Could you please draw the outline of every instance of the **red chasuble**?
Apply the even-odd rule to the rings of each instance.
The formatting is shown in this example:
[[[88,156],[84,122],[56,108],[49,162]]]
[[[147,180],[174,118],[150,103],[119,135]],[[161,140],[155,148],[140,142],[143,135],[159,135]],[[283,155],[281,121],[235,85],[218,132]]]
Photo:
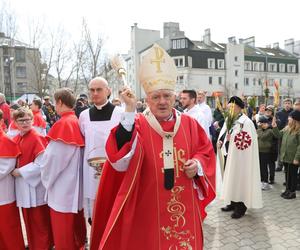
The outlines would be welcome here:
[[[45,120],[44,120],[42,116],[41,111],[33,111],[34,118],[33,121],[33,126],[38,127],[44,128],[45,129],[47,125]]]
[[[13,138],[13,141],[17,143],[18,144],[21,151],[21,155],[19,156],[18,161],[17,167],[21,167],[27,164],[32,162],[37,158],[40,153],[44,152],[45,149],[47,144],[47,140],[41,135],[33,129],[32,129],[24,135],[22,137],[20,134]]]
[[[49,140],[60,141],[66,144],[69,144],[81,147],[85,146],[84,145],[84,139],[81,133],[79,125],[78,119],[76,116],[74,111],[67,111],[62,114],[60,119],[53,125],[46,136]]]
[[[135,128],[132,141],[126,144],[118,151],[115,136],[116,129],[113,130],[106,146],[108,157],[112,163],[128,154],[136,134],[138,138],[135,153],[126,172],[122,173],[115,171],[108,162],[104,168],[95,205],[92,232],[91,249],[120,250],[124,249],[139,250],[192,249],[199,250],[203,248],[202,222],[206,215],[204,207],[215,198],[215,155],[211,144],[204,131],[195,120],[185,115],[181,115],[181,124],[173,141],[174,145],[174,187],[170,190],[164,189],[164,180],[162,150],[163,152],[162,138],[150,126],[143,115],[139,115],[135,123]],[[184,162],[194,157],[201,163],[205,176],[196,179],[188,179],[183,171]],[[161,123],[162,128],[166,131],[173,131],[174,121]],[[204,199],[200,201],[197,190],[193,187],[193,180],[202,192]]]
[[[0,205],[0,248],[7,249],[11,248],[12,249],[25,249],[20,220],[19,210],[16,206],[16,202],[9,203],[11,204]],[[17,158],[20,152],[16,144],[6,136],[4,132],[0,128],[0,158]]]

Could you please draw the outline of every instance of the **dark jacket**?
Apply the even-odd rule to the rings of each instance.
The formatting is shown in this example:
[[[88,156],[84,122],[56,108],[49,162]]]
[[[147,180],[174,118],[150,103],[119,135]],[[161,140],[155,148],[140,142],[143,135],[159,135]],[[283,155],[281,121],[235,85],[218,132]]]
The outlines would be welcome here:
[[[273,128],[261,129],[263,128],[259,126],[257,130],[258,141],[259,151],[260,152],[267,153],[271,153],[272,151],[273,143],[274,133],[272,129]]]
[[[284,110],[286,109],[282,109],[276,113],[276,118],[280,120],[280,123],[278,125],[279,130],[283,129],[287,124],[288,122],[288,118],[289,114],[294,110],[292,109],[291,109],[288,111]]]

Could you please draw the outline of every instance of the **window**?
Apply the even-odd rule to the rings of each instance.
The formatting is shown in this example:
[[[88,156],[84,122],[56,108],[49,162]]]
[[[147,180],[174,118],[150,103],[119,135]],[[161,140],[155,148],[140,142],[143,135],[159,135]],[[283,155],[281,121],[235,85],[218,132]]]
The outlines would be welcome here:
[[[280,79],[279,83],[280,87],[281,85],[282,87],[283,79]]]
[[[249,61],[245,61],[245,70],[250,71],[251,71],[251,62]]]
[[[238,70],[235,70],[235,76],[238,77]]]
[[[22,66],[17,66],[16,69],[16,77],[19,78],[26,78],[27,76],[26,71],[26,67]]]
[[[177,40],[172,40],[172,49],[174,49],[187,48],[187,40],[185,39],[179,39]]]
[[[253,62],[253,71],[259,71],[259,69],[258,62]]]
[[[279,72],[284,73],[285,71],[285,64],[281,64],[283,63],[279,64]]]
[[[248,86],[249,84],[249,78],[245,78],[244,81],[245,86]]]
[[[208,69],[215,69],[215,59],[213,58],[209,58],[208,61]]]
[[[218,77],[218,81],[219,85],[222,85],[222,77]]]
[[[23,47],[22,49],[20,48],[16,49],[15,48],[15,52],[16,62],[25,62],[25,50]]]
[[[238,57],[236,55],[234,58],[235,62],[239,61],[238,60]]]
[[[184,57],[175,57],[173,58],[175,63],[176,67],[184,67],[185,65],[184,61]]]
[[[238,83],[235,83],[235,89],[238,89]]]
[[[179,77],[178,75],[177,82],[179,84],[184,84],[184,77],[185,76],[181,75]]]
[[[8,47],[7,46],[3,46],[3,54],[4,56],[8,56],[9,54]]]
[[[209,79],[209,84],[212,85],[213,79],[214,78],[210,76]]]
[[[17,85],[18,89],[22,90],[26,90],[27,86],[27,82],[17,82]]]
[[[274,79],[269,79],[268,82],[269,86],[273,86],[274,84]]]
[[[224,59],[218,59],[217,61],[218,65],[218,69],[224,69]]]
[[[268,71],[271,72],[277,72],[277,64],[275,63],[269,63],[268,66]]]
[[[173,40],[172,43],[172,48],[175,49],[177,48],[176,44],[176,40]]]
[[[253,78],[253,86],[256,86],[256,78]]]
[[[262,80],[260,79],[258,79],[258,85],[261,86],[262,84]]]
[[[288,79],[288,88],[293,88],[293,80],[292,79]]]
[[[264,64],[265,63],[261,62],[259,64],[259,71],[264,71]]]
[[[296,68],[294,64],[288,64],[287,67],[287,72],[290,73],[295,73],[296,72]]]
[[[186,45],[185,41],[187,41],[185,39],[181,39],[181,48],[186,48],[185,43]]]

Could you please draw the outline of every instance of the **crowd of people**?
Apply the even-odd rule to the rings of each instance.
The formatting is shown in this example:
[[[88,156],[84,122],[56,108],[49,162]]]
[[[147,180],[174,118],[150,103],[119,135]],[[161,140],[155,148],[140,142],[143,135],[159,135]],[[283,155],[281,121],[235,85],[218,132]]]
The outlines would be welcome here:
[[[300,187],[299,163],[300,159],[300,101],[296,100],[292,108],[292,99],[284,99],[282,108],[277,112],[274,106],[261,104],[256,112],[248,107],[247,102],[236,96],[230,97],[226,108],[216,107],[213,111],[206,103],[205,91],[184,90],[175,96],[176,68],[171,57],[160,46],[154,45],[144,57],[140,72],[140,83],[143,87],[146,95],[145,99],[139,101],[128,86],[122,87],[118,97],[110,101],[111,90],[107,81],[101,77],[92,78],[88,86],[89,95],[81,94],[76,98],[72,90],[65,88],[56,90],[53,97],[54,106],[49,96],[33,100],[29,106],[25,101],[8,105],[3,94],[0,95],[0,249],[25,249],[19,211],[24,219],[29,249],[53,249],[61,250],[85,249],[86,237],[90,238],[90,249],[134,249],[176,249],[183,246],[187,249],[203,249],[202,223],[206,215],[205,208],[216,196],[216,171],[221,173],[221,198],[224,202],[223,212],[232,211],[231,218],[236,219],[243,217],[248,208],[262,208],[262,190],[268,190],[276,181],[275,171],[285,171],[285,191],[280,195],[285,199],[294,199]],[[86,222],[92,226],[91,235],[87,237]]]

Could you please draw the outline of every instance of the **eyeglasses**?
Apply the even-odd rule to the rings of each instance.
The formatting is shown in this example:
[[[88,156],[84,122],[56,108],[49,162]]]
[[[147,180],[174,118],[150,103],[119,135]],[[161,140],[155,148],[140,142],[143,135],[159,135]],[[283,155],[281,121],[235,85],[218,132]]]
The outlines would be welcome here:
[[[33,120],[31,119],[19,119],[15,121],[19,124],[28,124]]]

